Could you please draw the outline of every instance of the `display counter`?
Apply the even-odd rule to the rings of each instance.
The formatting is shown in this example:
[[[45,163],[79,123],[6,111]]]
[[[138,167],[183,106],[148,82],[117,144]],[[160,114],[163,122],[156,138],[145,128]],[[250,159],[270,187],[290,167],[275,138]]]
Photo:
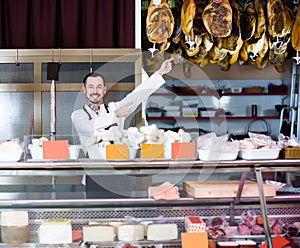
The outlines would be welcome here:
[[[68,184],[81,184],[82,177],[88,175],[92,177],[101,176],[113,177],[120,175],[129,175],[133,183],[133,191],[139,192],[141,185],[143,188],[142,193],[116,197],[89,197],[88,191],[60,192],[54,191],[46,192],[0,192],[0,210],[23,209],[29,211],[29,221],[32,233],[31,243],[36,243],[36,233],[43,218],[66,218],[72,220],[72,229],[81,229],[88,221],[111,220],[119,220],[129,216],[141,219],[149,219],[161,216],[167,220],[177,222],[180,232],[184,231],[183,221],[185,215],[199,215],[205,219],[211,216],[225,215],[229,221],[237,221],[244,210],[250,208],[261,212],[265,223],[268,223],[268,217],[279,218],[287,222],[300,221],[300,194],[278,194],[274,197],[265,197],[262,185],[264,172],[300,172],[300,160],[269,160],[249,161],[243,160],[212,162],[204,162],[197,160],[182,160],[178,161],[162,160],[148,161],[144,160],[128,161],[101,161],[85,159],[80,160],[54,161],[0,162],[0,175],[1,179],[0,187],[4,188],[9,184],[34,184],[36,179],[51,184],[55,188],[61,177]],[[196,178],[200,181],[203,175],[213,175],[216,174],[239,175],[239,188],[235,197],[213,199],[195,198],[182,191],[182,181]],[[166,179],[177,185],[180,190],[180,198],[176,200],[155,200],[147,197],[147,187],[155,184],[157,178]],[[246,178],[250,175],[255,177],[259,190],[259,196],[248,198],[240,197]],[[271,248],[271,235],[266,224],[266,236],[258,237],[266,240]],[[165,242],[168,247],[180,247],[180,240]],[[145,247],[153,243],[142,241]],[[98,244],[99,247],[111,247],[106,244]],[[15,180],[7,181],[8,177]]]

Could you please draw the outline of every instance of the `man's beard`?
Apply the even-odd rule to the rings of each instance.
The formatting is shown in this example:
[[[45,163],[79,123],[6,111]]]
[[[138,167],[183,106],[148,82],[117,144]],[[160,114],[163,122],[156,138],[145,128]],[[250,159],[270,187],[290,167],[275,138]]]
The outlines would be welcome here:
[[[102,99],[101,96],[102,95],[97,94],[93,94],[89,96],[91,97],[88,99],[90,103],[95,104],[100,104]],[[97,95],[97,100],[93,100],[95,95],[96,97]]]

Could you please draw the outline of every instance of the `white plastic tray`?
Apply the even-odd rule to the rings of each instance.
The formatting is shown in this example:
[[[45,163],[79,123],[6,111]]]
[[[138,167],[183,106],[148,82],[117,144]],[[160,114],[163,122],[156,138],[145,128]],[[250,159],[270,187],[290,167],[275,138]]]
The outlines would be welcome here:
[[[246,160],[261,160],[276,159],[278,158],[280,150],[281,150],[280,148],[276,148],[274,149],[243,149],[239,151],[239,157]]]
[[[198,149],[197,154],[198,152],[198,159],[202,160],[203,161],[229,161],[236,160],[236,159],[238,155],[238,150],[234,152],[225,152],[219,153],[212,151],[208,150],[204,150]]]

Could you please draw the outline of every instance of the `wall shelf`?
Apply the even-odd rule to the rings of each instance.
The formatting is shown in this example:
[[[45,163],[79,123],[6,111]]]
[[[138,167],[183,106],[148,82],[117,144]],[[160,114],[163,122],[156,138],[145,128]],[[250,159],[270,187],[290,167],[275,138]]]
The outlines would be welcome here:
[[[279,114],[278,116],[255,116],[257,117],[249,116],[223,116],[205,117],[189,117],[177,116],[175,117],[171,116],[153,117],[147,117],[148,120],[153,120],[151,121],[158,120],[183,120],[181,119],[188,120],[219,120],[223,119],[238,120],[243,120],[262,119],[278,119],[280,118]]]

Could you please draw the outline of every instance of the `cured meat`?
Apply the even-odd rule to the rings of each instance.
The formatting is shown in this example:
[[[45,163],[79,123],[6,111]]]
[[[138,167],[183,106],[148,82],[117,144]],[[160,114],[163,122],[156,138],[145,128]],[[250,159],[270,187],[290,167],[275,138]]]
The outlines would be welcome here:
[[[232,27],[230,35],[226,37],[221,39],[221,43],[219,47],[219,48],[223,47],[222,48],[232,51],[235,51],[237,47],[239,38],[240,36],[240,15],[239,6],[237,2],[233,2],[231,5],[232,9]]]
[[[183,0],[176,0],[175,2],[175,6],[176,7],[172,8],[172,12],[174,20],[174,28],[172,36],[172,41],[177,44],[181,39],[183,34],[181,26],[181,11],[183,3]]]
[[[196,11],[195,16],[193,22],[193,31],[195,35],[201,35],[199,36],[205,35],[206,31],[207,32],[202,19],[202,16],[205,6],[204,2],[201,0],[195,0],[196,7]]]
[[[267,0],[267,6],[268,26],[268,31],[270,35],[274,37],[277,36],[282,37],[283,35],[283,31],[286,24],[286,17],[284,9],[284,5],[282,1],[283,0]]]
[[[298,7],[298,8],[295,19],[292,30],[291,39],[291,43],[294,50],[299,51],[300,49],[300,7]]]
[[[254,0],[254,5],[255,11],[257,15],[256,29],[254,35],[255,38],[260,38],[266,29],[266,20],[264,10],[264,8],[261,0]]]
[[[193,21],[195,17],[196,11],[196,5],[194,0],[185,0],[183,3],[181,13],[181,24],[183,33],[187,36],[191,36],[193,31],[192,32],[193,25]]]
[[[245,11],[243,13],[241,17],[241,23],[242,39],[243,41],[247,41],[251,39],[255,33],[257,20],[257,15],[255,11],[254,5],[253,3],[249,3]]]
[[[168,183],[170,182],[166,182],[158,186],[153,187],[149,187],[148,190],[149,197],[156,199],[156,200],[163,199],[169,200],[181,198],[179,196],[178,188],[172,184]]]
[[[245,236],[252,234],[250,232],[250,230],[248,226],[244,224],[239,224],[237,228],[240,235]]]
[[[239,30],[239,36],[237,42],[236,47],[234,51],[229,51],[229,52],[231,56],[229,62],[231,64],[233,64],[237,62],[239,55],[240,49],[242,48],[243,42],[241,37],[241,33]]]
[[[270,49],[273,50],[275,54],[282,54],[286,52],[288,44],[290,41],[290,34],[292,30],[294,20],[294,16],[293,12],[289,7],[285,6],[284,7],[286,19],[286,24],[282,32],[283,37],[270,37],[269,44]]]
[[[264,228],[259,225],[253,225],[251,228],[251,233],[254,235],[262,235],[264,232]]]
[[[260,39],[257,42],[253,44],[248,45],[247,49],[248,55],[251,61],[252,61],[255,63],[260,63],[261,61],[268,49],[268,42],[266,32],[264,32]]]
[[[269,46],[270,50],[269,53],[269,60],[271,64],[275,66],[276,71],[280,72],[281,74],[286,69],[285,62],[285,58],[286,60],[288,54],[287,50],[288,44],[290,41],[290,34],[292,30],[293,24],[294,19],[293,12],[289,7],[285,6],[284,7],[285,25],[281,32],[281,36],[273,36],[269,38]]]
[[[232,9],[229,3],[229,0],[220,0],[222,1],[211,0],[210,2],[205,8],[202,16],[203,22],[207,31],[213,36],[216,37],[226,37],[231,34],[232,24]]]
[[[148,38],[150,42],[155,43],[161,43],[166,42],[168,38],[172,35],[174,27],[174,18],[168,4],[166,0],[161,0],[161,3],[157,5],[153,5],[153,0],[151,0],[148,9],[147,17],[146,22],[146,33]]]
[[[250,63],[253,64],[256,69],[261,69],[265,68],[268,63],[268,52],[269,48],[268,43],[267,32],[265,31],[263,35],[260,39],[263,43],[263,44],[260,51],[258,51],[257,56],[253,59],[255,60],[251,60]]]

